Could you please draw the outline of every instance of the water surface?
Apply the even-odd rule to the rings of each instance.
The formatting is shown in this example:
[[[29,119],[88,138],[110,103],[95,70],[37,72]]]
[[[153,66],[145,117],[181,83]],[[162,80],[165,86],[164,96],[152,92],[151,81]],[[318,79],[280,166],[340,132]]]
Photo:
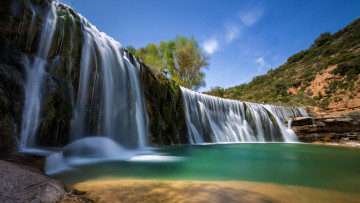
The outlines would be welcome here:
[[[125,160],[108,161],[82,165],[73,165],[71,170],[53,175],[70,186],[87,180],[100,179],[112,179],[116,178],[131,179],[170,180],[228,181],[245,181],[266,182],[320,188],[360,194],[360,149],[302,144],[276,143],[245,143],[243,144],[192,145],[169,146],[153,148],[150,153],[139,154]]]

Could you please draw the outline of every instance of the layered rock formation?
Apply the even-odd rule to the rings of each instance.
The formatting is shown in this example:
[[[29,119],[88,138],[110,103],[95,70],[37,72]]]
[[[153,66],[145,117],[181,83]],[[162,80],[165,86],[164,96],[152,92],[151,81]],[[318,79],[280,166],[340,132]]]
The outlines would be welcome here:
[[[300,141],[307,142],[324,141],[322,142],[337,141],[355,141],[360,140],[360,112],[350,112],[352,113],[340,114],[335,114],[318,116],[310,117],[300,117],[291,119],[292,128],[297,135]]]

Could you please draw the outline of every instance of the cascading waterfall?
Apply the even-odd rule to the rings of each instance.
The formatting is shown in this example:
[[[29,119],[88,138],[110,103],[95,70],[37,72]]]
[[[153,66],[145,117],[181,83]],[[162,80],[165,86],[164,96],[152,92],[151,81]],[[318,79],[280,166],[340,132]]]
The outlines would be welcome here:
[[[41,31],[37,54],[33,57],[25,56],[24,63],[26,70],[25,98],[22,122],[21,129],[21,133],[20,148],[23,149],[30,147],[34,147],[35,143],[36,136],[39,124],[39,118],[41,103],[41,86],[44,80],[46,73],[45,68],[47,64],[48,56],[52,42],[54,32],[56,27],[57,17],[57,2],[52,2],[49,9],[47,13],[44,17],[44,23]],[[33,14],[32,21],[35,21],[34,12]],[[31,26],[33,26],[33,22],[31,22]]]
[[[56,1],[52,1],[46,14],[42,19],[42,26],[40,30],[38,48],[35,57],[29,54],[24,56],[23,60],[26,71],[25,100],[21,129],[20,149],[36,147],[39,137],[42,102],[42,89],[49,84],[43,84],[49,73],[52,63],[49,58],[49,53],[62,49],[65,43],[69,45],[66,51],[71,54],[65,58],[69,74],[74,63],[71,58],[77,22],[81,25],[82,41],[81,58],[73,58],[80,61],[78,90],[74,93],[72,87],[68,89],[73,109],[73,118],[71,122],[70,141],[73,141],[90,136],[100,136],[109,138],[128,148],[146,147],[148,121],[145,103],[139,79],[141,66],[136,60],[123,49],[121,45],[91,24],[83,17],[70,11],[70,9]],[[34,27],[37,15],[37,9],[29,2],[24,3],[32,13],[28,36],[27,49],[29,49],[34,38]],[[65,33],[65,22],[69,22],[68,26],[73,26],[69,33]],[[71,84],[71,76],[65,80]],[[55,32],[59,33],[54,38]]]
[[[291,129],[287,129],[283,122],[288,118],[302,116],[308,116],[304,109],[260,104],[230,100],[202,94],[185,88],[181,87],[185,109],[186,121],[188,129],[188,134],[190,142],[194,144],[205,143],[254,142],[272,142],[276,141],[293,142],[297,141],[296,135]]]
[[[84,42],[82,49],[79,87],[75,107],[74,120],[72,124],[71,140],[76,140],[90,135],[105,136],[117,141],[123,145],[132,148],[146,146],[147,138],[146,140],[148,122],[146,109],[142,91],[139,80],[140,72],[140,65],[134,58],[124,51],[120,44],[99,30],[91,24],[83,17],[79,15],[83,29]]]
[[[79,146],[93,142],[99,142],[98,138],[88,139],[86,137],[102,137],[120,144],[126,148],[143,148],[147,142],[148,119],[143,90],[140,81],[141,66],[134,57],[128,54],[119,43],[99,30],[80,15],[75,13],[68,8],[56,1],[52,1],[43,20],[39,36],[37,53],[33,55],[24,55],[23,60],[26,69],[25,100],[21,131],[20,147],[23,149],[36,146],[39,131],[42,96],[41,88],[46,78],[50,75],[49,70],[52,65],[49,58],[49,52],[55,61],[61,58],[55,55],[61,53],[63,44],[67,44],[66,52],[70,53],[69,57],[64,57],[68,73],[73,73],[73,68],[77,68],[76,76],[70,74],[65,80],[71,86],[68,90],[73,112],[70,130],[70,142],[76,142]],[[194,144],[203,143],[264,142],[284,141],[289,142],[297,141],[295,134],[283,124],[285,119],[298,116],[308,116],[303,109],[260,104],[223,99],[198,93],[188,89],[181,87],[183,99],[189,142]],[[32,13],[28,36],[29,40],[26,45],[28,50],[31,46],[32,42],[36,35],[34,31],[39,10],[29,3],[28,8]],[[77,40],[81,40],[81,47],[75,49],[72,43]],[[71,26],[70,33],[66,33],[64,26]],[[75,57],[72,53],[82,55]],[[109,142],[103,139],[104,144]],[[80,64],[76,67],[72,64]],[[76,84],[71,83],[76,80]]]

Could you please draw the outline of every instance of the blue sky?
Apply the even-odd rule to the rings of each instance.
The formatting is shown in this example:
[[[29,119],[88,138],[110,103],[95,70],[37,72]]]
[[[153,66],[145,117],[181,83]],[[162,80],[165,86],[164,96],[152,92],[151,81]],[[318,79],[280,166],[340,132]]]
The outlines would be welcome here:
[[[174,38],[177,34],[187,36],[193,35],[205,51],[211,54],[209,69],[205,71],[207,86],[198,91],[208,91],[211,87],[220,86],[226,88],[249,82],[254,76],[264,74],[270,69],[274,69],[286,62],[288,57],[302,50],[307,49],[320,34],[327,31],[333,33],[349,24],[360,15],[360,1],[338,0],[297,1],[293,0],[225,0],[156,0],[152,1],[148,0],[59,0],[72,7],[86,18],[100,30],[106,33],[125,46],[131,45],[137,48],[146,46],[149,42],[156,43],[162,40],[166,41]]]

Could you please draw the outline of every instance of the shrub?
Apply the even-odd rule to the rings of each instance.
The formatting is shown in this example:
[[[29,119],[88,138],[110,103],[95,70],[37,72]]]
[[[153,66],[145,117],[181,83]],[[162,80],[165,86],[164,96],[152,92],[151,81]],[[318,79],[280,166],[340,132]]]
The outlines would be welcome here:
[[[330,103],[329,99],[325,99],[321,101],[318,105],[320,108],[324,108],[328,107],[329,103]]]
[[[306,52],[302,50],[303,51],[298,52],[300,53],[295,54],[288,58],[287,63],[293,63],[298,61],[302,59],[306,54]]]
[[[326,43],[331,37],[331,33],[330,32],[326,32],[321,34],[320,35],[317,39],[316,38],[314,42],[315,46],[319,47]]]

